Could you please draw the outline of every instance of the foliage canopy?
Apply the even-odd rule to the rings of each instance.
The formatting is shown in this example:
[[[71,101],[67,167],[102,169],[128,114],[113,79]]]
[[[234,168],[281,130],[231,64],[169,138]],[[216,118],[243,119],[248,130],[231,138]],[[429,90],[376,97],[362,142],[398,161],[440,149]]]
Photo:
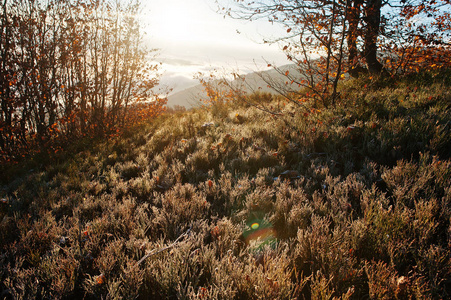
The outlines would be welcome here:
[[[417,71],[421,68],[432,69],[450,66],[451,26],[451,2],[447,0],[332,0],[267,0],[263,1],[243,0],[217,1],[228,16],[250,20],[263,18],[273,23],[279,23],[286,27],[286,35],[266,42],[280,42],[289,59],[298,65],[303,77],[289,79],[301,86],[309,88],[326,104],[335,99],[337,82],[348,74],[355,77],[363,73],[378,74],[397,74]]]
[[[140,9],[139,3],[135,1],[87,1],[79,0],[67,1],[51,0],[47,1],[19,0],[7,1],[1,3],[0,22],[1,83],[0,90],[1,105],[0,112],[0,161],[16,161],[22,156],[34,151],[58,151],[64,142],[85,136],[93,137],[115,134],[121,128],[150,115],[157,114],[161,111],[164,101],[153,96],[152,89],[158,81],[155,72],[157,66],[148,63],[149,51],[144,48],[142,42],[142,31],[136,15]]]

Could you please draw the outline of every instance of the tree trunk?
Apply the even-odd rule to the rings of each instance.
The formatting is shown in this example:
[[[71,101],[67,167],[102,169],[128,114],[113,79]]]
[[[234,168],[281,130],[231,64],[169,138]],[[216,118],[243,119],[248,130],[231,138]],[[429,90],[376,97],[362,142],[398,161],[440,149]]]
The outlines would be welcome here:
[[[353,77],[357,77],[361,72],[363,68],[359,66],[358,57],[357,39],[358,35],[358,28],[362,3],[362,0],[351,0],[347,2],[347,16],[346,14],[348,24],[347,41],[348,50],[348,54],[349,74]]]
[[[364,55],[369,73],[374,74],[380,74],[383,70],[382,64],[378,61],[377,56],[377,38],[379,34],[380,23],[381,17],[381,12],[382,0],[368,0],[365,9],[366,32],[364,37],[365,43]]]

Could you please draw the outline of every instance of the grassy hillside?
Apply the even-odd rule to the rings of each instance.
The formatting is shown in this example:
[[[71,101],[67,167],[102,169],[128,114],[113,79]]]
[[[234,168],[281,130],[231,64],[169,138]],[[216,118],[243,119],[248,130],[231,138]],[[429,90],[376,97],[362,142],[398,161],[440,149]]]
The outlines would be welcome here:
[[[320,109],[307,102],[303,108],[297,108],[271,96],[256,95],[270,107],[283,110],[284,116],[273,116],[240,103],[220,104],[179,114],[165,115],[125,137],[103,142],[44,164],[35,161],[16,168],[3,168],[3,181],[0,193],[0,297],[7,299],[101,299],[333,299],[442,299],[451,297],[451,93],[449,75],[434,76],[427,74],[400,80],[370,80],[348,81],[340,88],[341,103],[333,109]]]

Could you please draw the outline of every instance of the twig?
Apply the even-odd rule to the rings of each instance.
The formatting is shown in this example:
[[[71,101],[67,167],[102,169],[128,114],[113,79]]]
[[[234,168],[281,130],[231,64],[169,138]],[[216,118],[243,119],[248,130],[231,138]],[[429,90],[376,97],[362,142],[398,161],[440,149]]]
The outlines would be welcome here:
[[[174,247],[175,246],[185,237],[189,234],[192,228],[191,226],[186,232],[182,234],[171,244],[165,247],[157,249],[154,249],[143,257],[137,262],[137,266],[138,266],[148,258],[151,256],[155,255],[162,252]]]

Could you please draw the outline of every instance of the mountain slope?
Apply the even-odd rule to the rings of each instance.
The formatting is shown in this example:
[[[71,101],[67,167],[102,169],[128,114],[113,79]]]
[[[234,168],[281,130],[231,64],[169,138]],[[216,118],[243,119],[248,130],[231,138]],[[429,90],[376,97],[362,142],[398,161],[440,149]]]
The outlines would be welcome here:
[[[264,71],[250,73],[242,76],[245,82],[244,84],[241,78],[231,81],[232,86],[242,87],[244,91],[251,93],[258,90],[264,92],[276,93],[276,91],[268,86],[268,80],[284,86],[286,79],[284,75],[287,70],[292,74],[296,74],[298,72],[294,64],[290,64],[279,67],[277,72],[275,69]],[[201,104],[197,99],[206,99],[207,95],[202,85],[197,85],[186,89],[168,96],[168,106],[172,107],[176,105],[188,108],[199,106]]]

